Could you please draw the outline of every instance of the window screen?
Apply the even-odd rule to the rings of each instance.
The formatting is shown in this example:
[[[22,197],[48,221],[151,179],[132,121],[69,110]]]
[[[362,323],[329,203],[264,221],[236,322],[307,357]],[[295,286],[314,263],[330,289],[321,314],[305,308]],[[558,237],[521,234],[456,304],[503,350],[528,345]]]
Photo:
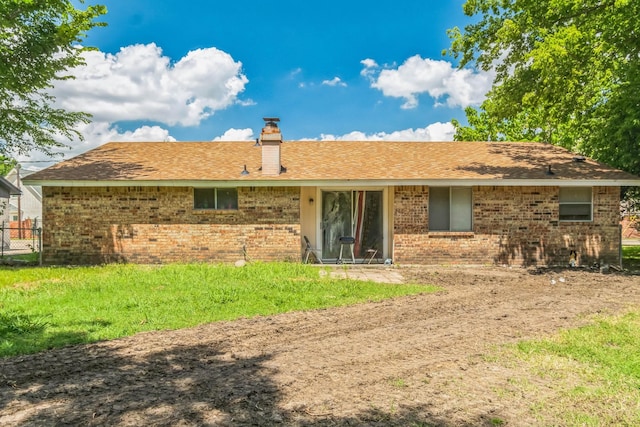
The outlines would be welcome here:
[[[431,187],[429,190],[429,230],[436,231],[445,231],[450,229],[450,187]]]
[[[204,209],[227,210],[234,210],[238,209],[238,200],[237,189],[233,188],[196,188],[194,191],[194,209]]]
[[[588,187],[561,187],[559,193],[559,219],[562,221],[592,221],[592,188]]]
[[[468,187],[430,187],[429,192],[429,231],[470,231],[472,228],[472,190]]]

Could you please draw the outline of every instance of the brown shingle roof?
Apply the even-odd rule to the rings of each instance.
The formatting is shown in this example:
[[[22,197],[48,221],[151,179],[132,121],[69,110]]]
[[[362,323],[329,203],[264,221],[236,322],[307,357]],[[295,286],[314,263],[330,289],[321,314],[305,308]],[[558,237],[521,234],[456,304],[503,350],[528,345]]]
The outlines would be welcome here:
[[[259,169],[261,165],[261,149],[251,141],[236,142],[149,142],[109,143],[29,176],[29,182],[56,186],[56,181],[73,182],[87,186],[91,181],[106,182],[164,182],[227,181],[269,182],[278,181],[386,181],[399,183],[438,180],[498,181],[525,180],[545,181],[556,180],[590,180],[624,181],[621,185],[639,185],[640,178],[588,159],[583,162],[573,161],[575,155],[562,148],[539,143],[469,142],[307,141],[291,141],[282,143],[282,164],[287,171],[279,176],[263,177]],[[245,164],[250,173],[244,177],[241,173]],[[554,175],[545,174],[550,164]]]

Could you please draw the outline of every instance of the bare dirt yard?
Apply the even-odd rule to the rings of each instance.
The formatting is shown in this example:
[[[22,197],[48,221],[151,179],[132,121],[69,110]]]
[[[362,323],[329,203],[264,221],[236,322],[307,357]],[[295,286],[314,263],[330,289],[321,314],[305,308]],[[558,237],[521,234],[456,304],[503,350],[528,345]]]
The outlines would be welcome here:
[[[139,334],[130,338],[54,350],[34,355],[0,359],[0,426],[104,425],[156,426],[253,425],[345,426],[349,425],[446,426],[536,425],[541,422],[529,411],[540,390],[555,391],[538,378],[530,394],[513,388],[514,380],[530,375],[516,364],[495,363],[495,355],[504,344],[547,336],[559,330],[583,325],[595,314],[614,314],[640,304],[640,276],[569,270],[530,270],[514,268],[395,268],[406,282],[432,283],[445,289],[440,292],[342,308],[294,313],[210,324],[190,329]]]

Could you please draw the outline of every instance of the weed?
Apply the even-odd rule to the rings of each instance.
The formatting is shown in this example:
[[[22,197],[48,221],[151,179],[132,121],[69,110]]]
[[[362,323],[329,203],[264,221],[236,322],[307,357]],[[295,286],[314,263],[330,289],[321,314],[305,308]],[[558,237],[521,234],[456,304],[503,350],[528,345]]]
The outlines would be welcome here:
[[[34,317],[19,313],[0,313],[0,339],[12,335],[23,335],[35,333],[40,333],[44,331],[48,324],[48,322],[42,317]]]
[[[404,388],[408,386],[405,380],[401,378],[393,378],[390,380],[390,384],[395,387],[400,388]]]

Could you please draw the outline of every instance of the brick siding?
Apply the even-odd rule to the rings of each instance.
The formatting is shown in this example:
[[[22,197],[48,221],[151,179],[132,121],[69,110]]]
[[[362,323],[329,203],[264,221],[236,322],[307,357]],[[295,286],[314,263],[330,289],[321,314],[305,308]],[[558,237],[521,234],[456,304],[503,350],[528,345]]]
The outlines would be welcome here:
[[[176,262],[232,262],[246,257],[252,260],[300,260],[300,187],[238,188],[238,211],[193,210],[193,188],[186,187],[43,187],[43,261],[48,264],[92,264],[110,262],[157,263]],[[593,222],[559,222],[558,187],[473,187],[473,230],[466,232],[429,232],[429,188],[425,186],[397,186],[393,193],[392,247],[394,262],[401,264],[435,264],[564,265],[568,263],[570,250],[576,250],[580,265],[589,265],[595,262],[619,263],[620,230],[619,221],[619,187],[593,187]]]
[[[428,188],[419,185],[395,188],[393,236],[394,262],[402,264],[447,264],[456,263],[512,265],[568,265],[570,250],[576,250],[580,265],[590,265],[595,262],[619,263],[620,230],[619,221],[619,187],[593,187],[593,222],[559,222],[558,187],[473,187],[473,229],[469,232],[428,232]]]
[[[193,210],[193,188],[186,187],[43,187],[43,261],[48,264],[92,264],[112,262],[156,263],[201,261],[212,262],[232,262],[244,258],[244,249],[249,260],[300,260],[300,189],[295,187],[238,188],[238,211]]]

